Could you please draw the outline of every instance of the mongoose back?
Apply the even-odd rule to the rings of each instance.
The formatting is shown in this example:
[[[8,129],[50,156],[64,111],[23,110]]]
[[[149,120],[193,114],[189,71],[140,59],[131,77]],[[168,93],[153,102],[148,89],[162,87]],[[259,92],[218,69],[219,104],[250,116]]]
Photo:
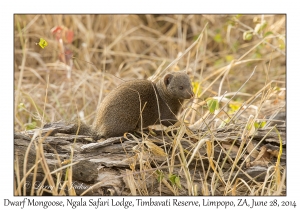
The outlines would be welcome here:
[[[93,130],[101,136],[105,138],[112,137],[121,136],[126,132],[130,132],[152,125],[161,123],[166,126],[174,124],[177,120],[176,116],[181,106],[184,99],[189,99],[194,96],[191,86],[190,80],[187,74],[183,72],[174,72],[166,74],[166,75],[156,83],[154,83],[148,80],[136,80],[125,82],[120,85],[106,96],[100,105],[96,113],[96,117],[93,124]]]

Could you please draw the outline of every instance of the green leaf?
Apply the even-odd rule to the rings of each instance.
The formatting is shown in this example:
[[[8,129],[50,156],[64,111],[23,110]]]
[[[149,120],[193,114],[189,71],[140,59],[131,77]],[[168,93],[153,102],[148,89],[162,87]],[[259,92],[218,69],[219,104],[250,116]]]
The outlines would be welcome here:
[[[255,121],[254,126],[256,129],[263,128],[266,124],[266,122],[264,121],[260,122],[256,122]]]
[[[158,175],[157,178],[158,182],[161,182],[163,178],[163,174],[162,171],[158,170],[156,170],[156,174]]]
[[[238,102],[233,102],[229,104],[229,106],[231,109],[231,110],[235,112],[236,111],[241,107],[242,103]]]
[[[172,184],[173,185],[178,186],[176,187],[181,188],[181,185],[179,176],[175,175],[176,174],[171,174],[170,176],[169,174],[169,179]]]
[[[231,55],[226,55],[225,58],[227,62],[229,62],[233,60],[235,58]]]
[[[25,110],[26,109],[24,103],[19,103],[18,106],[19,111]]]
[[[200,97],[202,90],[202,89],[199,82],[192,82],[193,91],[196,95],[196,91],[197,93],[196,97]],[[198,93],[197,91],[198,89]]]
[[[280,87],[276,86],[272,89],[275,91],[280,91]]]
[[[180,178],[177,176],[176,175],[175,182],[176,186],[179,188],[181,188]]]
[[[243,40],[247,40],[248,41],[252,39],[253,37],[253,32],[251,31],[245,31],[243,34]]]
[[[34,120],[33,122],[26,125],[26,129],[29,130],[35,129],[37,125],[37,124]]]
[[[206,101],[208,108],[211,113],[214,113],[216,109],[217,111],[219,108],[219,104],[218,100],[212,98],[208,98]]]
[[[169,179],[172,184],[175,185],[175,181],[176,175],[172,174],[170,176],[169,174]]]
[[[216,43],[221,43],[222,42],[222,38],[220,33],[216,34],[214,37],[214,41],[218,42]]]
[[[41,48],[44,49],[48,44],[46,40],[42,38],[41,37],[39,42],[40,43],[38,43]]]
[[[273,32],[269,31],[265,33],[264,36],[264,37],[268,37],[266,36],[273,34]]]
[[[254,125],[257,130],[260,126],[261,125],[257,122],[255,122]]]
[[[279,48],[282,50],[285,49],[285,41],[281,39],[278,40],[279,44]]]

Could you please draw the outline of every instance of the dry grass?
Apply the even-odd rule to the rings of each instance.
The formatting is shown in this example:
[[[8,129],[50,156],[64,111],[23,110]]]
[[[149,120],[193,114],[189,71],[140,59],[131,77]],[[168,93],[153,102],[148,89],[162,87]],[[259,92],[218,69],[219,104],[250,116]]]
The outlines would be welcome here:
[[[285,101],[285,89],[286,67],[285,45],[286,21],[284,15],[121,15],[15,15],[15,125],[15,131],[42,127],[45,123],[60,120],[72,120],[80,116],[81,120],[91,124],[98,104],[109,92],[124,80],[145,79],[166,69],[171,70],[188,69],[194,84],[196,98],[185,105],[186,106],[179,119],[188,121],[190,126],[197,128],[207,128],[208,132],[228,122],[247,122],[242,138],[247,146],[241,145],[234,160],[228,158],[232,166],[228,172],[230,177],[233,170],[241,170],[251,152],[247,150],[250,140],[250,132],[255,122],[279,111]],[[230,178],[225,182],[223,178],[225,160],[213,159],[214,140],[207,141],[201,135],[189,134],[189,138],[198,139],[190,151],[184,151],[180,142],[184,138],[183,134],[189,132],[186,125],[181,125],[179,129],[172,148],[168,153],[168,173],[173,175],[173,164],[176,157],[180,159],[184,176],[189,190],[188,195],[197,195],[197,186],[188,167],[190,161],[198,156],[197,150],[201,147],[206,148],[210,168],[202,171],[201,195],[213,195],[220,186],[224,195],[236,195],[244,186],[243,193],[249,195],[282,195],[285,172],[276,165],[273,174],[263,183],[255,183],[250,186],[242,180]],[[220,101],[220,112],[214,114],[208,111],[205,100],[212,97]],[[57,26],[63,27],[62,33],[63,43],[59,42],[57,38],[50,30]],[[148,195],[146,186],[140,185],[139,190],[131,185],[132,194]],[[140,184],[148,180],[142,171],[152,169],[150,165],[141,164]],[[178,194],[178,188],[170,185],[166,178],[162,178],[161,182],[174,192],[174,196]],[[40,38],[47,40],[48,46],[42,50],[37,44]],[[235,105],[239,108],[243,106],[249,107],[246,111],[233,109]],[[70,30],[74,35],[72,42],[68,43]],[[198,168],[204,169],[200,157]],[[212,179],[209,175],[211,170],[215,171]],[[243,40],[247,37],[253,36],[250,40]],[[243,159],[242,165],[236,164]]]

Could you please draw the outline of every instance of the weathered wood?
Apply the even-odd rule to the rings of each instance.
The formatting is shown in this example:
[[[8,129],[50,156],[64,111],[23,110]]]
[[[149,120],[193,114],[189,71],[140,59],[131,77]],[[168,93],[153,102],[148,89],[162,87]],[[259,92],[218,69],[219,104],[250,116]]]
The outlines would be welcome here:
[[[157,170],[167,173],[168,163],[167,156],[161,156],[153,151],[147,145],[141,137],[137,137],[134,139],[128,135],[128,138],[120,137],[114,137],[98,142],[91,142],[94,137],[92,136],[75,135],[76,131],[74,125],[66,125],[62,122],[57,122],[46,126],[35,139],[32,139],[36,131],[34,130],[21,133],[15,133],[14,138],[15,152],[15,158],[19,164],[19,172],[21,179],[24,175],[23,169],[26,155],[26,171],[33,167],[37,160],[37,145],[42,144],[44,152],[44,157],[51,172],[58,170],[62,176],[66,173],[66,169],[59,170],[58,169],[67,165],[72,158],[72,179],[76,193],[78,195],[89,189],[84,195],[132,195],[130,188],[128,183],[130,179],[134,178],[136,184],[147,191],[140,190],[137,195],[174,195],[175,192],[167,185],[161,184],[157,181]],[[206,141],[214,142],[214,160],[224,160],[223,167],[228,169],[231,165],[226,161],[226,157],[234,159],[237,153],[234,149],[231,151],[223,150],[233,144],[238,148],[241,144],[241,134],[245,126],[239,126],[231,125],[214,131],[194,131],[195,135],[191,134],[183,136],[180,141],[188,161],[198,142],[199,136]],[[252,136],[247,137],[257,148],[258,152],[263,149],[268,155],[269,164],[275,164],[276,160],[272,155],[279,150],[280,144],[278,133],[273,129],[260,129]],[[255,160],[250,156],[249,160],[252,164],[243,164],[243,171],[235,171],[230,178],[241,178],[247,181],[252,177],[256,177],[255,181],[263,181],[267,170],[267,166],[260,166],[260,160]],[[200,183],[202,179],[200,173],[203,167],[208,168],[209,164],[205,147],[200,147],[189,166],[190,172],[194,174],[193,181]],[[149,134],[145,138],[167,153],[166,155],[170,156],[177,137],[170,134],[165,134],[162,136],[153,136]],[[281,158],[281,166],[285,166],[286,161],[285,146],[286,142],[285,135],[285,127],[278,128],[281,140],[283,146]],[[182,160],[175,158],[173,169],[173,174],[183,177],[185,176],[181,166]],[[181,179],[181,187],[177,192],[178,195],[188,195],[188,186],[185,179]],[[43,168],[39,166],[37,172],[37,180],[42,181],[44,174]],[[224,175],[224,181],[229,177],[227,171]],[[223,148],[219,147],[225,142],[228,146]],[[202,194],[198,185],[198,193]],[[30,175],[26,180],[32,180]],[[143,181],[146,175],[147,183]],[[159,134],[164,134],[160,131],[155,132]],[[53,175],[58,176],[56,171]],[[239,163],[244,161],[242,158]],[[227,151],[229,156],[225,155]]]

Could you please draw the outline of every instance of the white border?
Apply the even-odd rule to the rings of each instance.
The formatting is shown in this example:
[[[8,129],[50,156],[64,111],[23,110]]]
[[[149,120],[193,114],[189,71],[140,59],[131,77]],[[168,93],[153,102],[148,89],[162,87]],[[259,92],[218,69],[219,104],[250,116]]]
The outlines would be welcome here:
[[[73,1],[27,1],[1,1],[0,6],[1,10],[0,23],[2,29],[0,35],[1,57],[1,80],[0,84],[1,100],[1,118],[0,122],[1,134],[1,168],[0,202],[0,206],[4,205],[4,198],[15,200],[23,200],[23,198],[13,197],[12,179],[13,175],[13,86],[13,40],[13,14],[16,13],[113,13],[164,13],[236,13],[240,14],[245,13],[287,13],[287,102],[287,140],[288,144],[287,153],[288,158],[287,197],[279,197],[278,200],[294,201],[298,201],[298,209],[300,205],[299,194],[300,181],[296,178],[300,175],[299,166],[299,144],[300,140],[298,131],[299,129],[299,87],[300,73],[299,44],[299,13],[297,4],[291,1],[258,0],[246,1],[226,1],[222,0],[216,1],[191,1],[187,0],[183,1],[165,1],[159,0],[144,1],[140,0],[132,1],[112,0],[102,1],[83,1],[79,2]],[[233,197],[217,197],[216,200],[224,201],[229,200],[236,200],[239,198]],[[47,197],[47,200],[63,200],[66,198],[62,198]],[[182,200],[194,200],[190,197],[182,197]],[[262,198],[266,200],[274,199],[274,197]],[[46,200],[42,197],[38,197],[37,200]],[[9,207],[13,209],[21,207]],[[213,197],[208,198],[215,201]],[[134,197],[128,198],[134,200]]]

